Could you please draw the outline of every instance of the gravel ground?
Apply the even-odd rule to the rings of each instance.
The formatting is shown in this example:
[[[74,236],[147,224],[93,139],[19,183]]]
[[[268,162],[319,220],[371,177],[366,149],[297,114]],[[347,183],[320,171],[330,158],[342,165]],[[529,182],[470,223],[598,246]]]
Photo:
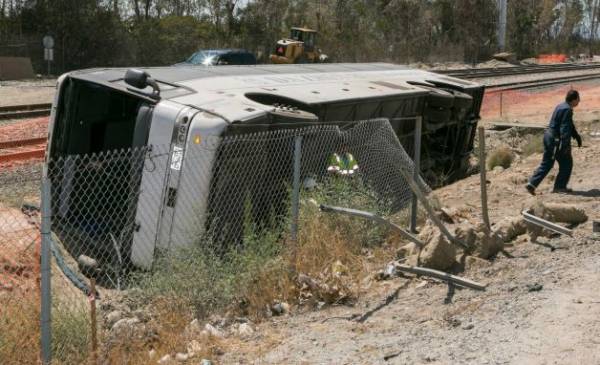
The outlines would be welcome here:
[[[7,81],[0,82],[0,106],[5,106],[44,103],[52,103],[55,91],[56,79],[37,79],[35,80]]]
[[[15,207],[19,208],[24,201],[36,202],[39,201],[40,187],[42,172],[42,162],[36,162],[33,163],[25,161],[25,162],[8,167],[0,165],[0,201],[1,205]]]
[[[0,121],[0,141],[5,141],[21,139],[39,138],[47,136],[48,130],[48,125],[49,117],[40,117],[36,118],[23,120],[23,119]]]
[[[462,275],[489,283],[488,291],[482,293],[458,289],[453,294],[446,285],[426,281],[399,279],[377,285],[375,290],[378,294],[354,308],[334,308],[269,325],[257,331],[274,331],[279,344],[258,359],[251,360],[235,354],[222,359],[222,363],[289,364],[596,364],[600,362],[599,334],[600,298],[600,241],[557,239],[548,242],[559,249],[552,251],[545,247],[523,243],[510,250],[514,258],[500,257],[488,267],[468,271]],[[379,304],[398,287],[405,286],[398,298],[361,324],[341,318],[363,313]]]

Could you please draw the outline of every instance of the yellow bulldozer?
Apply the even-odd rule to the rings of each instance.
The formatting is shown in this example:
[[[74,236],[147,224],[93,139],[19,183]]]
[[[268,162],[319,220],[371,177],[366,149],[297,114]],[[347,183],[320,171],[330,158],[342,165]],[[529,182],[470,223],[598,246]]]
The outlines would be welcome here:
[[[312,63],[318,63],[327,62],[328,57],[324,54],[315,45],[317,31],[311,29],[298,27],[292,27],[290,34],[290,38],[279,40],[275,48],[275,53],[270,55],[270,60],[276,64]]]

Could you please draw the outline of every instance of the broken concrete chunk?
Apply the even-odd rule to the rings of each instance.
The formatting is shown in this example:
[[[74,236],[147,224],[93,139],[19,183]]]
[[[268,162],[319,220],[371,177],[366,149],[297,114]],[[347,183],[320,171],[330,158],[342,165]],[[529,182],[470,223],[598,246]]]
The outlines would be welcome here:
[[[496,231],[486,234],[486,228],[482,223],[476,226],[469,223],[463,223],[455,229],[455,234],[457,239],[466,244],[469,248],[467,251],[470,255],[485,259],[492,257],[502,250],[504,241],[502,235]]]
[[[131,336],[135,332],[136,326],[141,322],[136,318],[122,318],[113,325],[111,329],[112,334],[116,336]]]
[[[570,204],[550,203],[543,203],[542,205],[545,209],[546,213],[550,215],[550,220],[555,222],[559,222],[571,224],[579,224],[583,223],[587,221],[588,217],[583,209],[575,205]]]
[[[486,259],[490,258],[494,256],[503,249],[504,245],[504,241],[497,233],[493,232],[489,234],[482,232],[477,233],[476,247],[472,255],[481,258]]]
[[[238,329],[238,333],[241,338],[249,338],[254,333],[254,329],[248,324],[247,323],[243,323],[242,325],[241,323]]]
[[[175,357],[176,360],[180,362],[186,362],[188,360],[189,356],[187,353],[177,353]]]
[[[552,222],[557,222],[573,224],[579,224],[584,222],[588,219],[587,215],[583,209],[571,204],[551,203],[546,203],[538,202],[531,208],[534,215]]]
[[[438,231],[433,234],[427,242],[425,247],[421,252],[418,264],[421,266],[439,270],[445,270],[451,267],[455,262],[456,250],[455,246],[451,244],[442,233]],[[408,258],[408,263],[413,266],[417,266],[417,255],[414,255]]]
[[[217,338],[224,338],[224,334],[219,330],[213,326],[211,324],[207,323],[204,328],[204,330],[209,336]]]
[[[468,223],[463,223],[455,229],[455,236],[458,241],[465,243],[469,247],[474,248],[475,244],[477,238],[475,228],[474,226]]]
[[[498,235],[502,240],[503,242],[507,243],[513,241],[517,237],[526,233],[527,231],[527,225],[525,221],[521,215],[517,217],[507,218],[495,225],[494,229],[494,233]]]

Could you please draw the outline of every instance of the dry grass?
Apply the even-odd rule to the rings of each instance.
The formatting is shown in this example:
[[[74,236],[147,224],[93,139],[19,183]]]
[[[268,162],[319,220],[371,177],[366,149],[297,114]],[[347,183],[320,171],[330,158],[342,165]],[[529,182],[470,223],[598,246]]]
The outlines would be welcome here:
[[[40,307],[39,296],[33,292],[28,293],[10,293],[11,297],[4,297],[0,299],[0,355],[1,363],[9,365],[24,364],[33,364],[37,363],[39,359],[40,339],[39,335],[40,331]],[[3,296],[8,293],[2,293]]]
[[[513,154],[511,150],[507,147],[500,147],[490,153],[487,160],[488,168],[490,170],[494,169],[495,167],[500,166],[506,169],[510,167],[513,161]]]
[[[187,353],[187,343],[193,339],[200,344],[202,350],[195,354],[195,358],[212,358],[222,347],[218,339],[202,337],[196,338],[187,337],[184,333],[186,327],[192,319],[191,313],[186,303],[160,298],[152,302],[153,311],[160,321],[151,321],[148,325],[156,335],[151,338],[139,338],[134,336],[125,338],[112,338],[105,342],[105,348],[101,350],[102,356],[111,364],[120,364],[143,365],[151,363],[149,353],[152,348],[156,353],[153,363],[166,354],[174,355],[179,352]]]
[[[194,338],[185,333],[185,329],[192,319],[206,320],[215,314],[227,317],[246,316],[258,323],[265,318],[265,309],[277,301],[284,301],[294,305],[314,303],[321,300],[331,303],[355,300],[363,291],[361,284],[374,268],[393,258],[395,250],[402,243],[399,238],[376,224],[352,217],[323,213],[303,199],[298,243],[289,240],[289,222],[284,222],[282,229],[274,233],[247,236],[244,248],[217,255],[199,245],[189,251],[183,251],[158,261],[154,271],[132,278],[140,283],[142,295],[128,300],[138,300],[152,315],[150,321],[143,326],[154,335],[116,338],[109,333],[100,333],[100,357],[112,364],[148,364],[167,354],[187,351],[186,346],[192,340],[198,341],[202,349],[194,359],[213,358],[221,351],[238,351],[242,343],[234,338],[223,340],[198,336]],[[89,361],[90,325],[87,307],[76,311],[69,307],[55,305],[53,312],[53,348],[56,362],[60,364],[85,363]],[[12,363],[36,363],[39,352],[39,301],[32,301],[30,310],[16,310],[24,324],[12,325],[13,331],[9,331],[6,325],[0,328],[0,357]],[[335,288],[335,295],[326,299],[315,293],[314,300],[306,300],[306,288],[301,288],[297,280],[299,274],[306,275],[329,288]],[[371,211],[375,208],[365,194],[355,195],[355,188],[339,185],[332,196]],[[244,352],[255,353],[266,350],[278,340],[264,333],[267,339],[261,348],[246,347]],[[404,211],[390,218],[398,224],[405,225],[408,217]],[[147,352],[153,348],[157,357],[151,361]],[[16,350],[22,348],[34,349],[26,352]]]

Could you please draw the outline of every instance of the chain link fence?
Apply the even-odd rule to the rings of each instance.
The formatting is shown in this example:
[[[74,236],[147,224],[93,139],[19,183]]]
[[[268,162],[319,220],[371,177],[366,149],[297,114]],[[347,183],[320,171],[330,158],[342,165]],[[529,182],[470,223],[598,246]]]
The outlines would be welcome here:
[[[172,309],[183,302],[192,318],[202,318],[234,307],[248,314],[275,298],[297,295],[285,281],[290,268],[298,272],[310,272],[320,259],[334,255],[351,258],[341,247],[352,244],[365,248],[382,246],[390,234],[372,221],[321,213],[318,205],[324,204],[368,211],[387,218],[404,227],[408,227],[413,191],[405,178],[415,176],[414,163],[386,119],[233,135],[197,141],[183,149],[173,146],[154,146],[84,155],[63,156],[49,161],[43,186],[42,204],[46,225],[42,235],[52,259],[47,261],[51,292],[42,292],[44,305],[40,314],[39,262],[40,240],[39,184],[41,171],[38,165],[26,182],[14,180],[6,191],[17,191],[16,197],[3,191],[0,209],[0,241],[3,263],[0,292],[6,308],[31,311],[25,318],[30,322],[30,355],[37,359],[40,337],[38,327],[41,314],[43,342],[55,363],[83,363],[96,353],[116,364],[133,361],[122,354],[124,340],[130,347],[145,346],[156,337],[156,325],[168,320],[145,307],[163,297]],[[12,360],[24,339],[2,331],[0,351]],[[3,326],[19,331],[25,326],[3,309]],[[90,322],[91,298],[99,303],[97,321]],[[425,195],[431,189],[418,177],[415,183]],[[261,290],[261,299],[254,294]]]
[[[41,172],[41,164],[24,166],[15,166],[11,168],[3,165],[0,170],[0,362],[8,364],[32,364],[38,361],[40,350],[40,261],[40,222],[39,205],[39,191]]]

